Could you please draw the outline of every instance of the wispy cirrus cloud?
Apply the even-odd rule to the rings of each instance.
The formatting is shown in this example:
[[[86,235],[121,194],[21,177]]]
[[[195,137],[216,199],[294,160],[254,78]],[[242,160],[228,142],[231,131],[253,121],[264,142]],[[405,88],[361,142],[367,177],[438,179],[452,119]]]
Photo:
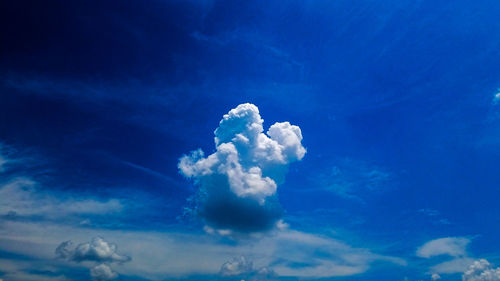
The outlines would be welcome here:
[[[311,178],[311,187],[303,190],[303,192],[329,191],[343,198],[361,202],[365,202],[364,194],[377,193],[384,192],[394,187],[396,175],[384,167],[367,162],[350,158],[340,158],[336,160],[334,165],[327,168],[323,168],[319,173]]]
[[[417,249],[416,254],[419,257],[429,259],[441,256],[447,257],[445,256],[451,257],[451,259],[431,266],[429,270],[429,275],[438,274],[436,275],[459,273],[463,272],[468,265],[472,263],[473,259],[468,256],[467,250],[467,246],[470,242],[470,239],[465,237],[445,237],[428,241]]]
[[[441,255],[448,255],[454,257],[466,256],[466,246],[470,243],[470,239],[462,237],[447,237],[445,238],[441,238],[429,241],[417,249],[416,253],[418,257],[428,258]]]
[[[0,215],[6,217],[13,219],[20,218],[28,218],[33,217],[39,219],[46,219],[50,220],[88,215],[99,215],[117,213],[122,211],[124,207],[120,200],[112,199],[102,201],[93,199],[77,198],[73,198],[68,194],[57,194],[54,192],[48,192],[38,191],[39,187],[37,182],[29,178],[21,177],[0,185]]]

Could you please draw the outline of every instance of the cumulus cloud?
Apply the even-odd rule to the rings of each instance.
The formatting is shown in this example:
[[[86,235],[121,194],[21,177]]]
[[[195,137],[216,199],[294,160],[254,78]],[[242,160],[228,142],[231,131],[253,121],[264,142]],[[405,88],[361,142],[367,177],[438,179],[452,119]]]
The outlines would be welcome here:
[[[241,275],[253,271],[253,264],[252,262],[247,260],[244,256],[239,256],[241,257],[234,258],[230,261],[226,262],[222,265],[219,273],[223,276],[232,276]]]
[[[439,274],[435,273],[431,275],[431,279],[434,281],[442,278],[441,277]]]
[[[55,253],[57,257],[66,260],[76,262],[94,262],[99,264],[90,269],[90,274],[94,280],[110,280],[115,278],[119,275],[112,270],[108,264],[111,263],[123,263],[132,260],[129,256],[119,254],[116,252],[117,248],[116,244],[110,243],[99,237],[95,237],[90,242],[82,243],[74,247],[72,241],[67,241],[63,242],[56,248]]]
[[[66,259],[77,262],[87,261],[104,262],[117,262],[121,263],[126,262],[131,260],[131,258],[125,255],[121,255],[116,252],[117,248],[116,244],[110,243],[106,241],[100,237],[94,237],[90,242],[78,244],[76,248],[72,248],[73,244],[71,241],[67,241],[63,242],[56,248],[55,252],[58,257]]]
[[[435,256],[443,255],[447,255],[457,257],[466,255],[466,248],[470,241],[469,239],[461,237],[447,237],[433,240],[426,243],[422,246],[418,248],[416,253],[418,257],[429,258]]]
[[[73,244],[73,242],[71,241],[64,241],[56,248],[55,253],[58,258],[65,259],[70,259],[73,253],[73,248],[72,250]]]
[[[75,226],[47,223],[41,224],[28,221],[5,221],[0,228],[0,250],[28,257],[32,260],[50,261],[57,264],[66,264],[63,260],[54,259],[54,249],[69,236],[75,241],[85,241],[89,235],[96,236],[101,235],[119,246],[118,254],[128,253],[133,254],[133,262],[124,263],[115,268],[113,263],[107,263],[121,275],[134,276],[150,280],[164,280],[166,276],[173,278],[197,275],[211,275],[219,273],[222,265],[232,256],[244,256],[254,264],[254,268],[269,267],[279,276],[284,278],[295,277],[303,279],[326,278],[337,276],[346,276],[363,273],[370,269],[373,264],[385,264],[406,265],[405,259],[378,254],[366,248],[354,247],[342,241],[329,236],[285,229],[271,232],[256,239],[243,239],[235,243],[227,243],[226,239],[201,233],[164,231],[165,232],[139,230],[107,229],[97,228],[85,229]],[[89,261],[78,263],[69,261],[67,265],[78,266],[94,266],[102,263]],[[40,237],[40,232],[44,234],[43,238]]]
[[[224,263],[221,267],[219,274],[225,277],[235,277],[247,279],[254,281],[267,280],[273,279],[278,276],[271,268],[267,267],[254,268],[253,263],[243,256],[233,258],[231,261],[229,261]]]
[[[283,182],[288,164],[300,160],[304,157],[306,150],[301,144],[302,136],[300,128],[287,122],[278,122],[271,126],[268,131],[264,134],[263,122],[258,109],[254,104],[241,104],[224,115],[215,132],[215,146],[216,150],[213,154],[206,156],[202,150],[197,150],[188,155],[181,157],[178,166],[182,174],[189,178],[193,178],[200,187],[198,195],[198,214],[203,217],[208,225],[218,229],[229,229],[241,232],[253,232],[272,228],[282,214],[275,195],[279,184]]]
[[[479,259],[481,260],[474,261],[462,275],[462,281],[500,281],[500,268],[492,268],[492,265],[488,261],[484,259]]]
[[[97,281],[108,280],[114,279],[118,277],[118,274],[111,269],[108,265],[104,264],[100,264],[96,266],[92,268],[91,267],[90,273],[92,278]]]

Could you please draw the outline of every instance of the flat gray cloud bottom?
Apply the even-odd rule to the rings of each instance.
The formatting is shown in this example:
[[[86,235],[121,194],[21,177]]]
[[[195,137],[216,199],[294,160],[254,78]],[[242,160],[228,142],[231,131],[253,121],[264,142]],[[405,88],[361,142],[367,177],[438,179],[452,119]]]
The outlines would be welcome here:
[[[278,122],[271,126],[268,131],[264,134],[263,121],[256,106],[252,104],[247,103],[240,105],[223,116],[218,128],[214,131],[216,151],[206,158],[202,150],[193,151],[190,155],[184,155],[180,160],[178,166],[182,174],[191,179],[200,187],[197,196],[197,214],[201,216],[210,227],[239,232],[257,232],[272,229],[283,213],[276,197],[277,186],[283,182],[287,170],[288,164],[300,160],[304,157],[306,150],[301,144],[302,136],[300,128],[287,122]]]

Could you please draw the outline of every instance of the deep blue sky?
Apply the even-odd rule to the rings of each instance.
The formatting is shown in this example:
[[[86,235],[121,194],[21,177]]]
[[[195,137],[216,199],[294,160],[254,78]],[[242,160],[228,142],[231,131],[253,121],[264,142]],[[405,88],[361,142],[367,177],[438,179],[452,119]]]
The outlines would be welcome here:
[[[445,280],[458,280],[474,260],[483,258],[500,267],[500,172],[500,94],[500,4],[495,0],[473,1],[201,1],[6,1],[0,4],[1,33],[0,62],[0,276],[4,280],[90,280],[88,269],[101,262],[119,273],[118,280],[238,280],[289,279],[368,280],[430,280],[433,273]],[[286,121],[301,128],[306,153],[302,160],[289,164],[286,176],[272,197],[273,223],[279,219],[286,227],[248,233],[234,225],[225,225],[237,232],[219,232],[203,213],[203,180],[188,179],[178,169],[179,158],[200,147],[207,156],[215,152],[214,131],[225,114],[242,103],[251,103],[258,107],[265,131],[274,123]],[[118,253],[133,258],[126,262],[96,258],[80,262],[71,258],[54,260],[57,244],[70,239],[77,245],[98,236],[118,245]],[[247,225],[238,208],[230,204],[218,210],[230,224]],[[260,211],[258,204],[242,213],[264,220],[271,211]],[[226,273],[223,263],[239,257],[240,272]],[[275,245],[276,251],[258,251],[270,244]],[[294,236],[305,244],[291,242],[283,237]],[[262,267],[274,272],[265,276],[258,272]],[[147,256],[149,246],[155,248],[155,256]],[[251,204],[242,199],[233,204]]]

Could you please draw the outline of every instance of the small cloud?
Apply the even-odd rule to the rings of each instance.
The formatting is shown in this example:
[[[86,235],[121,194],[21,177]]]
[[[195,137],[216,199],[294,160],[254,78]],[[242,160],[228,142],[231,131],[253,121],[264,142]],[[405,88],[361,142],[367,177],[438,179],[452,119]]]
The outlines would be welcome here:
[[[473,261],[473,259],[466,257],[462,257],[458,258],[454,258],[448,261],[440,263],[431,267],[429,272],[440,274],[450,274],[463,272],[465,268],[470,265]]]
[[[431,279],[434,281],[442,278],[441,277],[439,274],[435,273],[431,275]]]
[[[480,259],[473,262],[463,274],[461,279],[464,281],[500,281],[500,267],[495,269],[488,261],[484,259]]]
[[[271,268],[267,267],[263,267],[256,269],[253,267],[253,263],[243,256],[240,256],[229,261],[223,264],[219,272],[220,275],[226,277],[238,277],[243,279],[256,281],[273,279],[277,277],[277,274]]]
[[[116,252],[117,248],[116,244],[110,243],[106,241],[100,237],[94,237],[91,242],[83,243],[79,244],[76,248],[73,249],[73,244],[71,241],[67,241],[63,242],[56,248],[55,252],[58,257],[67,259],[72,261],[79,262],[85,261],[106,262],[117,262],[121,263],[130,261],[131,259],[129,256],[121,255]]]
[[[239,232],[257,232],[272,229],[281,216],[282,211],[275,195],[279,184],[283,182],[286,174],[288,164],[301,160],[307,151],[301,144],[302,136],[300,128],[287,122],[276,123],[264,134],[263,121],[255,104],[241,104],[224,115],[215,132],[215,140],[216,152],[207,156],[201,150],[197,150],[181,157],[178,166],[181,173],[189,178],[193,178],[196,184],[200,186],[198,193],[198,213],[211,228],[233,230]]]
[[[92,278],[97,281],[109,280],[114,279],[118,277],[118,274],[111,269],[108,265],[104,264],[101,264],[91,268],[90,273]]]
[[[466,248],[470,241],[469,239],[460,237],[447,237],[433,240],[426,243],[422,246],[417,249],[416,256],[424,258],[429,258],[435,256],[444,255],[448,255],[453,257],[466,256]]]
[[[88,226],[92,225],[91,220],[89,219],[85,219],[81,221],[80,221],[79,225],[84,226]]]
[[[500,104],[500,89],[499,92],[494,95],[493,100],[493,104],[498,105],[496,104]]]
[[[57,257],[66,260],[76,262],[95,262],[100,264],[90,269],[90,274],[94,280],[110,280],[115,278],[119,275],[111,269],[109,265],[104,263],[123,263],[132,260],[129,256],[119,254],[116,252],[117,248],[116,244],[110,243],[99,237],[95,237],[89,242],[80,244],[73,248],[74,244],[70,241],[63,242],[56,248],[55,253]]]
[[[244,256],[239,256],[241,257],[236,258],[223,264],[221,267],[219,274],[223,276],[235,276],[249,273],[249,272],[253,271],[253,264],[252,262],[247,260]]]

